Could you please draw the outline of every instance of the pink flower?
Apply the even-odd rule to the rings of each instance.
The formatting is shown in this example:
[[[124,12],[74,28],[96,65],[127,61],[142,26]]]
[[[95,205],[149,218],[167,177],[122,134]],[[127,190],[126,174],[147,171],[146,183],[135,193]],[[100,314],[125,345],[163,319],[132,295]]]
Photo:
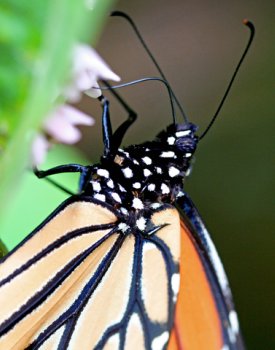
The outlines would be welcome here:
[[[34,140],[32,146],[32,158],[33,166],[37,166],[43,163],[46,157],[47,152],[51,147],[53,143],[73,144],[79,141],[81,137],[81,132],[75,125],[94,125],[94,119],[75,108],[69,105],[63,104],[65,105],[58,106],[49,116],[46,120],[44,124],[44,132],[37,135]]]
[[[101,91],[97,82],[99,79],[106,80],[120,81],[119,76],[115,74],[94,49],[84,44],[78,44],[75,48],[73,52],[72,80],[72,82],[65,88],[63,93],[65,97],[71,102],[75,102],[79,101],[81,96],[81,92],[84,92],[91,97],[96,98],[101,95]]]
[[[69,105],[62,105],[57,107],[55,111],[51,113],[44,123],[44,128],[47,134],[51,136],[55,141],[62,143],[69,144],[73,144],[79,141],[81,137],[81,132],[77,129],[75,125],[94,125],[94,120],[90,117],[77,109]]]
[[[46,157],[47,152],[51,147],[53,143],[58,143],[73,144],[79,141],[81,137],[81,132],[75,125],[90,125],[94,124],[94,120],[90,117],[73,107],[66,104],[57,107],[48,117],[44,123],[44,127],[42,132],[36,136],[32,146],[32,160],[33,166],[37,166],[43,163]],[[63,90],[62,94],[70,103],[78,102],[81,97],[81,93],[85,91],[90,96],[96,98],[101,95],[101,91],[97,82],[99,79],[119,81],[120,79],[101,58],[94,49],[84,44],[79,44],[74,47],[73,53],[71,81]]]

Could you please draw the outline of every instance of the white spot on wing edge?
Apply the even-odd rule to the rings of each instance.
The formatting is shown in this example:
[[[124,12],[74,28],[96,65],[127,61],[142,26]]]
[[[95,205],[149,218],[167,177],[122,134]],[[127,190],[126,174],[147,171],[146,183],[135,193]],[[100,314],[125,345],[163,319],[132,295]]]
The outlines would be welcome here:
[[[173,302],[176,302],[178,293],[180,288],[180,274],[178,273],[174,273],[171,277],[171,286],[173,293]]]
[[[164,349],[164,347],[168,341],[169,339],[169,333],[167,330],[160,335],[156,337],[152,340],[151,346],[152,350],[160,350]]]
[[[228,345],[222,345],[224,346],[220,349],[223,350],[230,350]]]
[[[220,284],[223,291],[226,295],[231,295],[227,278],[222,264],[214,244],[203,224],[202,222],[201,224],[203,228],[203,235],[206,241],[209,254],[212,262]]]
[[[229,327],[227,330],[228,330],[228,335],[231,343],[235,343],[236,341],[236,335],[233,331],[232,328]]]
[[[239,332],[239,324],[237,314],[235,310],[231,310],[229,314],[229,318],[232,329],[235,334],[238,334]]]

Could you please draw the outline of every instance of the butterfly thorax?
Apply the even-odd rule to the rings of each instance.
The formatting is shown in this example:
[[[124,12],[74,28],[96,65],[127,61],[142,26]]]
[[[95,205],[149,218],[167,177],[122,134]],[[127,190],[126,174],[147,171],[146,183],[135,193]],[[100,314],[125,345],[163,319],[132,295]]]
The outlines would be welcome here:
[[[114,157],[110,159],[102,157],[101,162],[95,165],[91,168],[91,174],[88,182],[85,188],[85,194],[91,196],[100,201],[108,203],[118,210],[122,215],[126,216],[130,213],[136,213],[152,208],[156,208],[162,204],[167,203],[172,204],[178,197],[183,195],[183,184],[186,177],[190,171],[191,160],[197,145],[197,138],[195,135],[196,127],[192,124],[186,124],[182,125],[172,125],[158,135],[156,140],[138,145],[133,145],[123,149],[119,149]]]

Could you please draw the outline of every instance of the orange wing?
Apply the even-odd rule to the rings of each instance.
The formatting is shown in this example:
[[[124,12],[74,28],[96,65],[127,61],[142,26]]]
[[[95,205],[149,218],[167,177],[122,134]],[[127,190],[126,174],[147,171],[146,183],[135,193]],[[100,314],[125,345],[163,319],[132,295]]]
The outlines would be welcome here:
[[[197,210],[189,197],[185,196],[178,203],[178,207],[181,214],[181,246],[180,269],[180,288],[177,301],[174,319],[174,326],[170,338],[167,350],[240,350],[244,349],[242,338],[239,329],[238,321],[226,275],[214,245],[203,223]]]
[[[182,221],[181,224],[181,253],[180,266],[181,282],[175,314],[175,320],[174,329],[169,343],[168,350],[221,350],[223,344],[221,323],[220,322],[218,312],[213,295],[198,253],[190,235],[190,231]]]

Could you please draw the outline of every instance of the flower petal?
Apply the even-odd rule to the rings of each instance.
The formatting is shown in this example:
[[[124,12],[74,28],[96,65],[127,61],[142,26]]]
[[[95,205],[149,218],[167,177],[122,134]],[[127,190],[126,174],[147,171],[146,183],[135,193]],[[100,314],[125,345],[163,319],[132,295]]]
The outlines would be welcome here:
[[[78,44],[74,50],[74,71],[78,73],[84,70],[89,71],[96,77],[100,79],[104,79],[108,80],[119,81],[120,77],[111,70],[110,68],[94,49],[87,45],[83,44]]]
[[[85,91],[85,94],[90,97],[95,98],[96,98],[100,97],[102,93],[97,82],[96,81],[93,85],[93,87]]]
[[[99,97],[101,95],[101,91],[97,83],[98,79],[119,81],[120,79],[118,75],[116,75],[94,49],[87,45],[83,44],[79,44],[74,47],[73,56],[72,82],[66,86],[63,92],[64,97],[71,102],[75,102],[79,101],[81,96],[78,92],[89,90],[88,95],[95,98]],[[98,89],[93,89],[94,87],[98,87]]]
[[[62,106],[60,106],[60,113],[62,113],[62,115],[70,124],[75,125],[85,125],[90,126],[94,124],[94,119],[90,116],[81,111],[74,107],[66,104]]]
[[[50,147],[50,145],[45,136],[41,134],[37,134],[34,139],[32,145],[31,151],[32,165],[35,166],[41,165],[45,160],[47,152]]]
[[[71,144],[75,143],[79,141],[81,137],[81,132],[74,126],[75,124],[86,125],[90,125],[94,124],[94,120],[90,117],[84,113],[71,106],[67,105],[62,105],[57,107],[55,111],[51,113],[50,117],[45,121],[44,126],[47,133],[57,141],[63,143]]]

